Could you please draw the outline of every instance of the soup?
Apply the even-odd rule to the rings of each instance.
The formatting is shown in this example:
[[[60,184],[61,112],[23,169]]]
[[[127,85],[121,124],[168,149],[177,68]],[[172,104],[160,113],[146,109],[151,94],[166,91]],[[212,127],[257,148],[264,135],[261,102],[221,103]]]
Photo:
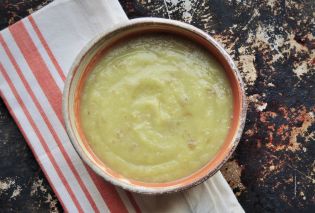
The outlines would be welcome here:
[[[110,48],[99,60],[88,75],[83,87],[80,99],[80,119],[83,132],[91,148],[95,154],[105,165],[127,178],[145,182],[166,182],[185,177],[200,169],[212,159],[225,141],[232,120],[233,106],[233,100],[231,88],[223,67],[205,50],[197,44],[187,40],[164,34],[149,34],[123,41]]]

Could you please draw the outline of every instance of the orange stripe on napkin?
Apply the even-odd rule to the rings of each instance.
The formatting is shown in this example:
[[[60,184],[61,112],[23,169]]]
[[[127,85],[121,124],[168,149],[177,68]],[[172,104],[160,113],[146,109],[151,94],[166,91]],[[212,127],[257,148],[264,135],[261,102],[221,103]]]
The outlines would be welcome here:
[[[54,65],[60,76],[63,81],[65,81],[66,77],[54,55],[53,54],[40,30],[32,16],[30,15],[28,18],[33,28],[41,42],[49,56]]]
[[[31,38],[28,33],[22,21],[20,21],[15,24],[9,27],[9,29],[16,43],[20,49],[24,56],[29,66],[39,83],[43,90],[50,103],[53,107],[59,119],[63,122],[62,115],[62,94],[51,74],[46,64],[42,58],[39,52]]]
[[[139,213],[141,213],[141,211],[139,207],[132,194],[128,191],[126,191],[126,193],[131,203],[134,207],[136,212]]]
[[[58,175],[61,180],[65,185],[66,188],[76,207],[78,208],[79,212],[83,212],[83,210],[76,197],[68,182],[63,174],[54,157],[51,153],[48,146],[45,141],[43,136],[40,132],[35,123],[27,108],[21,99],[21,98],[18,94],[11,80],[5,70],[1,63],[0,65],[0,71],[8,84],[10,88],[13,92],[13,94],[16,99],[21,107],[23,111],[30,123],[39,140],[47,155]]]
[[[0,39],[3,46],[6,52],[15,68],[25,87],[39,111],[55,140],[70,169],[78,182],[82,190],[89,201],[94,211],[99,212],[95,203],[91,195],[82,180],[79,174],[75,168],[61,140],[58,136],[47,116],[35,96],[29,85],[25,79],[13,56],[12,55],[9,50],[1,35],[0,34]],[[23,42],[27,42],[30,46],[34,46],[33,48],[36,48],[31,40],[26,39],[31,39],[28,35],[24,26],[22,22],[19,22],[20,26],[23,26],[18,29],[14,28],[17,26],[12,27],[12,35],[20,48],[23,54],[27,61],[29,60],[27,53],[27,50],[21,48],[25,48],[25,45],[23,45]],[[58,95],[61,100],[61,94],[58,86],[53,93],[55,99],[58,99]],[[39,84],[40,84],[41,79],[47,77],[41,74],[35,75],[38,80]],[[17,30],[20,34],[18,35],[27,35],[24,39],[19,36],[14,34]],[[41,73],[49,73],[49,70],[42,70]],[[56,113],[59,119],[62,115],[57,111]],[[49,79],[50,81],[45,84],[52,84],[53,79]],[[41,64],[33,64],[31,68],[35,66],[41,66]],[[38,52],[37,57],[41,57]],[[43,89],[44,93],[47,89]],[[38,77],[39,75],[41,75],[39,80]],[[35,74],[36,70],[32,72]],[[53,105],[51,102],[50,100],[50,104]],[[43,88],[43,85],[40,86]],[[63,122],[63,120],[60,121]]]
[[[128,211],[117,192],[117,191],[113,185],[105,181],[95,173],[87,166],[86,167],[94,182],[98,188],[100,192],[102,197],[105,201],[109,209],[112,213],[127,213]]]

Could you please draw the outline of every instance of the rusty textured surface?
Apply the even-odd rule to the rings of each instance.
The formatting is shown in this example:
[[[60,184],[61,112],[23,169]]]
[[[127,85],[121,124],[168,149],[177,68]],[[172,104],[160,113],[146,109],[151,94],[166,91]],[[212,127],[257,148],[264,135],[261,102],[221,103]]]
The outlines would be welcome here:
[[[238,65],[246,85],[246,92],[249,104],[248,115],[244,132],[240,143],[234,155],[221,170],[230,184],[242,205],[247,212],[308,212],[315,212],[315,66],[315,1],[273,1],[246,0],[240,1],[225,1],[212,0],[208,1],[182,0],[150,1],[139,0],[137,1],[122,1],[128,14],[131,18],[145,16],[155,16],[180,20],[194,25],[206,31],[218,41],[222,43]]]
[[[238,65],[246,85],[246,91],[249,104],[248,115],[244,133],[240,143],[234,155],[221,170],[230,184],[246,212],[314,212],[315,208],[315,63],[315,0],[268,0],[264,1],[256,0],[148,0],[120,0],[126,12],[130,18],[149,16],[177,19],[194,25],[206,31],[217,40],[222,43]],[[4,142],[15,144],[16,150],[9,148],[5,156],[2,150],[0,156],[14,161],[18,152],[24,152],[21,158],[34,168],[34,173],[39,170],[20,135],[18,138],[11,136],[20,134],[10,119],[5,117],[9,115],[1,102],[0,106],[2,126],[0,128],[1,147],[5,146]],[[0,0],[1,29],[49,2],[45,0],[34,0],[30,1],[16,0],[12,1]],[[10,203],[14,207],[25,204],[9,197],[17,187],[9,193],[0,193],[0,203]],[[7,169],[6,164],[2,168],[0,174],[0,181],[14,180],[15,176],[2,172]],[[45,203],[45,195],[36,197],[36,202]],[[51,193],[48,183],[43,179],[43,187]],[[20,184],[23,191],[30,191],[30,187]],[[19,175],[19,167],[13,170],[13,175]],[[22,194],[23,199],[29,199],[30,194]],[[29,174],[35,181],[38,174]],[[39,180],[42,180],[43,176],[40,171]],[[60,209],[60,204],[56,204],[56,210]]]

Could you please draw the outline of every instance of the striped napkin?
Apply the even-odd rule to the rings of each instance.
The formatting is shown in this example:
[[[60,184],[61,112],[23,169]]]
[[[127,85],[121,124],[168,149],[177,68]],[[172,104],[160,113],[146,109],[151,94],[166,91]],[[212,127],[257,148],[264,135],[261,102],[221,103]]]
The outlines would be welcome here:
[[[0,32],[0,89],[1,95],[14,118],[59,200],[66,211],[71,212],[222,212],[244,212],[226,181],[219,172],[203,184],[183,192],[167,195],[153,196],[134,194],[111,185],[98,176],[87,166],[82,162],[69,140],[64,125],[61,108],[63,86],[68,71],[76,55],[87,42],[116,23],[128,20],[117,0],[56,0],[39,11],[6,29]]]

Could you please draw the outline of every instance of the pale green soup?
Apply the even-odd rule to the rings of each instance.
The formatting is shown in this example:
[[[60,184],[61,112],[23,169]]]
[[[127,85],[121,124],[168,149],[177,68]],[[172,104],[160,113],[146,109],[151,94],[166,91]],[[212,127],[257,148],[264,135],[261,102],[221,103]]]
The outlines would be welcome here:
[[[173,37],[169,35],[147,35],[126,41],[117,45],[106,53],[95,66],[85,82],[80,101],[80,116],[84,133],[94,153],[110,168],[128,178],[146,182],[165,182],[188,176],[202,167],[212,159],[223,143],[230,127],[233,107],[233,100],[229,83],[222,67],[211,55],[197,45],[186,40]]]

